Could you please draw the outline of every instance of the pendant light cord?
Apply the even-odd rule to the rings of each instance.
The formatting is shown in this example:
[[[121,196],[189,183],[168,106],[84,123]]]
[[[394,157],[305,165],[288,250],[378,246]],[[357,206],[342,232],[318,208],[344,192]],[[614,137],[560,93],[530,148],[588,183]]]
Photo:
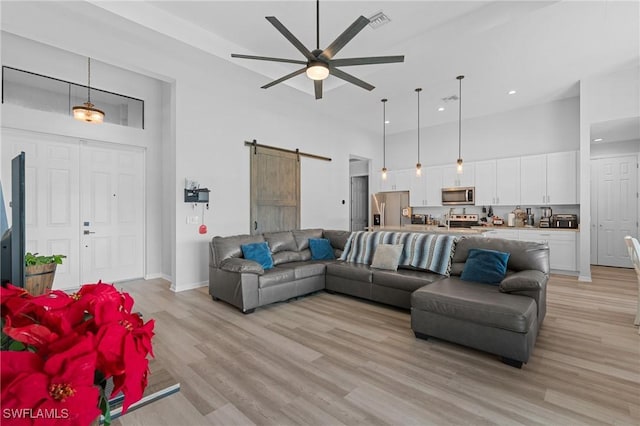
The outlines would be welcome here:
[[[417,140],[418,144],[417,145],[418,163],[420,163],[420,93],[422,90],[422,88],[416,88],[415,90],[417,93],[417,103],[418,101],[417,111],[418,115],[417,120]]]
[[[91,60],[88,56],[88,82],[87,86],[88,94],[87,99],[88,97],[88,103],[91,103],[90,98],[90,84],[91,66]]]
[[[318,51],[319,49],[319,40],[320,36],[319,29],[319,0],[317,0],[316,3],[316,26],[317,46]]]
[[[383,168],[386,168],[386,105],[387,99],[382,99],[383,107]]]
[[[458,159],[462,158],[461,155],[461,105],[462,101],[461,88],[462,80],[465,76],[458,76],[457,78],[459,81],[459,152]]]

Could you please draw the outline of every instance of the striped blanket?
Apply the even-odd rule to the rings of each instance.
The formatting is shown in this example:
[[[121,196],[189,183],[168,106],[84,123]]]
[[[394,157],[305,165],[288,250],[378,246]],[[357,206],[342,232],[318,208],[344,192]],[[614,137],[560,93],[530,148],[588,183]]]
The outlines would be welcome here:
[[[400,257],[399,266],[410,267],[429,270],[439,274],[448,276],[457,236],[441,234],[378,231],[374,232],[358,231],[351,234],[340,259],[345,261],[370,265],[378,244],[403,244],[403,251]]]

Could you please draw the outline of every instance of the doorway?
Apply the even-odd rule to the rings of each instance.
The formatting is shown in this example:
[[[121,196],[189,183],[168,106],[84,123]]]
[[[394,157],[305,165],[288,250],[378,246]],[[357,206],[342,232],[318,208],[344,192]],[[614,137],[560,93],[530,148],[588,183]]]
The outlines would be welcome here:
[[[354,176],[350,178],[351,180],[351,193],[350,197],[351,201],[351,212],[350,229],[352,232],[366,230],[368,223],[368,176]]]
[[[624,236],[628,235],[638,237],[638,157],[634,155],[626,155],[595,159],[591,160],[592,192],[591,214],[592,218],[592,237],[591,262],[597,265],[621,267],[632,267],[624,241]]]
[[[26,251],[43,254],[63,254],[67,256],[56,271],[54,289],[74,289],[83,283],[96,282],[101,279],[105,282],[114,282],[144,277],[145,241],[144,229],[145,191],[145,149],[95,142],[85,142],[73,138],[25,131],[2,129],[2,186],[11,185],[7,165],[12,157],[22,151],[26,152]]]

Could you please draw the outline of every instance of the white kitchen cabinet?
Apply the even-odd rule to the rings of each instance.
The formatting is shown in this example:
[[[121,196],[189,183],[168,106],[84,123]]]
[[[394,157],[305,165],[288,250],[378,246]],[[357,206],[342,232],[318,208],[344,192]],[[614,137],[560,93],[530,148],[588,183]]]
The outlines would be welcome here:
[[[548,205],[564,205],[577,204],[577,151],[571,151],[551,154],[521,157],[520,177],[521,181],[521,205],[535,204]]]
[[[557,231],[559,230],[547,231],[532,230],[530,231],[520,231],[520,240],[525,241],[534,241],[547,243],[549,247],[550,263],[551,270],[573,271],[577,271],[577,232],[573,231]]]
[[[490,238],[500,238],[512,240],[519,240],[519,231],[516,229],[492,229],[487,231],[483,232],[483,236]]]
[[[422,176],[416,178],[414,170],[413,176],[410,180],[410,204],[412,207],[441,206],[442,171],[442,166],[436,166],[434,167],[423,167],[422,172]]]
[[[402,169],[400,170],[396,170],[388,171],[386,180],[381,178],[380,190],[381,192],[396,191],[406,191],[410,189],[410,181],[411,177],[415,175],[415,171],[412,169]]]
[[[496,203],[496,160],[486,161],[476,162],[475,167],[475,203],[480,206],[495,205]]]
[[[495,205],[521,205],[521,200],[520,167],[521,169],[520,158],[509,158],[505,159],[500,159],[496,160],[496,198]]]
[[[484,161],[475,163],[475,175],[476,205],[520,205],[520,158],[510,158],[505,159]]]
[[[474,163],[463,163],[463,174],[457,174],[457,164],[453,164],[442,166],[442,177],[443,187],[447,188],[450,187],[467,187],[475,185]]]

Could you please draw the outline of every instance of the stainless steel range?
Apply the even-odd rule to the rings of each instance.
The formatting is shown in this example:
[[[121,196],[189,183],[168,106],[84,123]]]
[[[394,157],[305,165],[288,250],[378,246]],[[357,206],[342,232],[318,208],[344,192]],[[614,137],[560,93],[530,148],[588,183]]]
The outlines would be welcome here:
[[[449,228],[469,228],[473,226],[479,226],[479,214],[451,214],[449,217]]]

